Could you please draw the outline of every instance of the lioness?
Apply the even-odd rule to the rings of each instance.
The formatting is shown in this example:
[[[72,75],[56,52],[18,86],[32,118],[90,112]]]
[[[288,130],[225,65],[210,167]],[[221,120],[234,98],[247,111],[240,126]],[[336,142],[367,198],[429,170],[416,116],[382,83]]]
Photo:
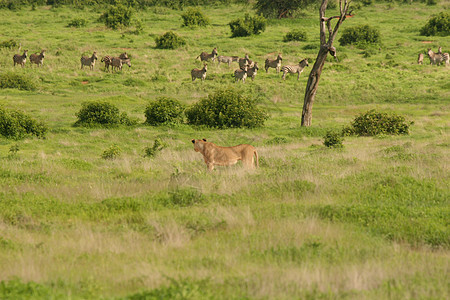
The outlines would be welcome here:
[[[206,139],[201,140],[197,140],[193,139],[192,142],[194,145],[194,150],[201,153],[207,166],[209,171],[213,170],[215,165],[225,166],[232,165],[236,164],[238,160],[242,160],[244,166],[250,168],[254,168],[254,154],[256,157],[256,167],[260,166],[259,165],[258,160],[258,155],[256,150],[253,146],[246,144],[241,144],[236,146],[230,147],[224,147],[218,146],[213,143],[205,141]]]

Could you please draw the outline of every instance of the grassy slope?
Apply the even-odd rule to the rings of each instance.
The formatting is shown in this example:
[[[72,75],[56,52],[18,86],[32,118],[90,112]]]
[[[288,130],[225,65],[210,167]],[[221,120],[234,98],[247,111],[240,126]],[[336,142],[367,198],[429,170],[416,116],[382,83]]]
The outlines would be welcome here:
[[[307,13],[297,20],[272,21],[265,32],[258,37],[230,39],[227,23],[251,8],[236,6],[203,9],[212,19],[211,27],[193,30],[181,27],[180,12],[161,8],[139,12],[145,28],[143,35],[108,30],[94,21],[101,12],[63,8],[13,12],[0,10],[3,40],[18,36],[23,48],[35,52],[45,47],[48,53],[43,68],[12,69],[12,55],[19,50],[0,49],[2,70],[28,74],[38,82],[39,91],[0,90],[0,105],[24,110],[46,121],[52,129],[46,140],[29,139],[17,142],[0,138],[0,277],[13,297],[31,290],[39,297],[95,298],[131,295],[142,290],[169,298],[294,298],[346,298],[355,299],[448,298],[449,197],[448,146],[449,98],[448,69],[415,65],[418,52],[441,45],[446,52],[450,47],[448,38],[418,36],[418,32],[429,16],[446,7],[415,4],[410,6],[380,5],[363,8],[344,23],[343,28],[365,22],[381,29],[383,47],[370,57],[363,57],[362,51],[353,47],[338,47],[339,63],[329,61],[325,66],[316,100],[311,128],[300,128],[300,114],[307,73],[297,82],[293,75],[284,82],[272,71],[259,73],[255,82],[237,86],[243,93],[254,94],[273,116],[264,128],[253,130],[205,130],[185,126],[154,128],[143,126],[110,130],[72,128],[81,102],[90,99],[107,99],[142,122],[146,103],[158,96],[171,96],[189,105],[218,87],[232,86],[232,68],[210,66],[206,83],[190,82],[189,70],[201,65],[196,56],[217,46],[221,55],[242,55],[247,53],[262,66],[264,59],[282,51],[285,63],[297,63],[300,57],[315,58],[317,42],[316,12]],[[347,138],[343,151],[323,149],[321,138],[326,129],[343,127],[358,113],[371,108],[398,112],[415,121],[409,137]],[[191,149],[190,139],[205,137],[221,145],[249,142],[259,148],[261,169],[251,173],[238,167],[220,168],[212,174],[206,173],[201,157]],[[133,67],[116,74],[104,73],[98,64],[93,72],[79,69],[79,56],[94,52],[116,55],[125,50],[132,55]],[[187,39],[187,47],[174,51],[154,49],[153,37],[171,29]],[[143,150],[159,136],[170,145],[155,159],[142,158]],[[293,27],[308,31],[308,42],[283,44],[281,37]],[[116,143],[124,153],[119,159],[108,161],[100,159],[101,152]],[[86,29],[73,29],[64,26],[75,16],[92,20]],[[15,157],[8,156],[8,149],[18,143],[20,150]],[[26,285],[12,278],[38,283]]]

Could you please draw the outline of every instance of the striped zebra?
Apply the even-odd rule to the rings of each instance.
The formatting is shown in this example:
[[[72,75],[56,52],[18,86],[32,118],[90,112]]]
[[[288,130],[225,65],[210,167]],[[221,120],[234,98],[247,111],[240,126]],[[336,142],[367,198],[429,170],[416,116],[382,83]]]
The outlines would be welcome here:
[[[218,63],[219,66],[221,62],[224,63],[228,64],[229,68],[233,60],[233,58],[229,56],[219,56],[217,57]]]
[[[20,64],[23,68],[25,63],[26,62],[28,50],[25,50],[23,54],[24,55],[15,54],[13,57],[14,67],[16,64]]]
[[[108,55],[105,55],[100,61],[105,63],[105,71],[106,69],[109,73],[109,66],[112,66],[112,61],[113,57]],[[129,58],[126,52],[123,53],[119,55],[119,57],[122,61],[122,65],[124,63],[131,67],[131,63]],[[116,63],[117,65],[117,62]]]
[[[202,82],[203,81],[204,81],[206,77],[207,68],[207,64],[204,64],[204,67],[202,69],[198,69],[196,68],[191,70],[191,75],[192,81],[195,81],[195,79],[200,78]]]
[[[82,70],[84,66],[89,66],[90,70],[93,70],[95,64],[95,60],[97,60],[98,59],[97,54],[96,52],[93,52],[93,55],[91,57],[83,56],[81,58],[81,68]]]
[[[43,65],[43,63],[45,55],[45,50],[42,50],[40,54],[35,53],[30,55],[30,62],[33,63],[37,64],[38,66]]]
[[[232,62],[238,62],[239,58],[239,56],[231,56],[232,60]]]
[[[237,82],[241,79],[244,84],[247,77],[248,66],[246,64],[242,69],[238,69],[234,71],[235,82]]]
[[[442,54],[442,48],[441,45],[438,49],[438,53],[437,51],[438,54]]]
[[[247,69],[247,77],[248,77],[252,78],[252,82],[254,80],[257,74],[257,72],[259,69],[257,62],[255,62],[253,66]]]
[[[428,55],[430,60],[430,64],[437,64],[438,66],[442,63],[445,62],[446,66],[449,65],[449,61],[450,61],[448,53],[444,53],[440,54],[439,53],[435,53],[429,48],[427,52]]]
[[[423,65],[424,54],[423,53],[419,53],[417,63],[421,65],[422,63]]]
[[[265,67],[266,73],[268,73],[268,69],[271,68],[275,68],[277,73],[281,72],[280,71],[281,66],[282,58],[281,54],[278,54],[277,58],[274,60],[266,59],[265,62]]]
[[[122,59],[119,57],[113,57],[111,60],[111,64],[113,71],[115,68],[117,72],[117,70],[122,70],[123,64],[125,64],[131,67],[131,64],[130,59]]]
[[[200,56],[201,61],[208,61],[210,59],[214,62],[217,55],[218,55],[217,48],[214,48],[211,54],[205,53],[207,52],[203,52],[196,58],[197,60]]]
[[[282,78],[284,81],[287,73],[293,74],[297,73],[298,75],[297,80],[299,80],[300,75],[303,71],[306,66],[309,66],[307,59],[304,59],[300,61],[298,65],[287,65],[282,67],[281,71],[283,72]]]
[[[246,66],[250,66],[252,62],[249,58],[248,53],[247,55],[246,53],[244,58],[239,58],[238,60],[239,68],[243,69],[245,65]]]

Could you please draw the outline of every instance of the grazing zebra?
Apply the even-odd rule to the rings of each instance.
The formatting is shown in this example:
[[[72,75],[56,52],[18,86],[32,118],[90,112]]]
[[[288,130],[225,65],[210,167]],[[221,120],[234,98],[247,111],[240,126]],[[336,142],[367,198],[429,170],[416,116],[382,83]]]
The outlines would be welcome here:
[[[437,51],[438,54],[442,54],[442,48],[441,45],[438,49],[438,53]]]
[[[31,54],[30,57],[30,62],[33,63],[37,64],[38,66],[43,65],[43,63],[45,55],[45,50],[42,50],[40,54]]]
[[[218,54],[217,49],[218,48],[214,48],[211,54],[205,53],[207,52],[203,52],[196,58],[197,60],[200,56],[201,61],[208,61],[210,59],[214,62],[215,59]]]
[[[257,62],[255,62],[253,66],[253,67],[248,68],[247,71],[247,77],[251,77],[253,81],[257,74],[257,70],[259,70],[259,68]]]
[[[248,66],[246,65],[242,68],[244,69],[239,69],[235,70],[234,75],[236,83],[237,82],[241,79],[244,84],[247,77]]]
[[[306,66],[309,66],[307,59],[304,59],[300,61],[298,65],[289,65],[283,66],[281,70],[283,71],[282,79],[285,80],[286,74],[289,73],[293,74],[297,73],[298,75],[297,80],[299,80],[300,75],[303,71]]]
[[[231,56],[232,60],[232,62],[238,62],[239,58],[238,56]]]
[[[238,61],[239,66],[241,69],[245,67],[243,66],[247,66],[251,65],[251,60],[249,58],[248,53],[247,55],[246,53],[244,58],[239,58]]]
[[[112,65],[112,56],[106,55],[100,60],[105,63],[105,69],[109,71],[109,66]],[[124,63],[131,67],[131,63],[126,52],[125,52],[121,54],[120,53],[119,57],[122,61],[122,63]]]
[[[217,57],[218,63],[219,66],[221,62],[223,63],[227,63],[230,68],[230,66],[233,60],[233,58],[228,56],[219,56]]]
[[[419,53],[418,58],[417,64],[418,63],[419,64],[423,64],[424,54],[423,53]]]
[[[430,64],[437,64],[438,66],[443,62],[445,62],[446,65],[449,65],[449,61],[450,61],[448,53],[443,53],[441,54],[435,53],[429,48],[427,53],[429,57],[430,61]]]
[[[23,54],[24,55],[15,54],[13,57],[14,67],[16,64],[20,64],[23,68],[26,61],[28,50],[25,50]]]
[[[98,58],[96,52],[93,52],[93,55],[91,57],[83,56],[81,58],[81,68],[82,70],[84,66],[89,66],[90,70],[93,70],[95,64],[95,60],[99,59]]]
[[[269,68],[275,68],[277,73],[281,72],[280,71],[281,66],[282,58],[281,54],[278,54],[277,58],[274,60],[266,59],[265,64],[265,69],[267,74]]]
[[[198,69],[196,68],[191,70],[191,73],[192,81],[195,81],[196,78],[200,78],[203,82],[205,80],[206,76],[207,68],[207,64],[204,64],[204,67],[202,69]]]

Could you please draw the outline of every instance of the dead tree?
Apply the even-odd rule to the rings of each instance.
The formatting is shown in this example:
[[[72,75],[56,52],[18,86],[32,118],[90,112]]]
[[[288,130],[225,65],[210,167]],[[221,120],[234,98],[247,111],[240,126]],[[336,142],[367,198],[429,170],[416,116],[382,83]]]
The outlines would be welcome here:
[[[322,70],[328,54],[329,53],[337,59],[335,46],[333,48],[333,43],[339,28],[342,23],[347,17],[351,16],[351,12],[349,9],[350,0],[339,0],[340,14],[339,16],[334,16],[327,18],[325,16],[328,0],[323,0],[319,10],[320,20],[320,49],[318,53],[317,58],[309,76],[306,88],[303,107],[301,125],[304,126],[311,126],[312,120],[312,109]],[[332,29],[331,22],[333,19],[337,19],[334,29]],[[328,33],[328,41],[327,38],[327,31]]]

